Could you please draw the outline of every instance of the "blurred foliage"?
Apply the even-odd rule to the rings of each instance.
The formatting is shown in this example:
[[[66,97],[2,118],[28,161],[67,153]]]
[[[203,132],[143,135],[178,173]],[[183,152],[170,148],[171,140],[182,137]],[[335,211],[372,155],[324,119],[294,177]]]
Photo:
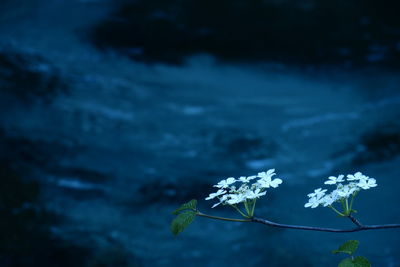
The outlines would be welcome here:
[[[182,0],[169,1],[157,0],[147,1],[139,0],[122,5],[114,14],[95,28],[93,38],[96,45],[103,48],[110,47],[118,49],[136,59],[147,61],[165,61],[178,64],[184,56],[196,53],[206,52],[228,60],[272,60],[297,63],[321,63],[325,64],[336,63],[358,64],[383,63],[388,66],[398,66],[400,62],[400,50],[398,42],[400,31],[400,18],[397,13],[400,7],[400,3],[387,0],[349,0],[327,1],[308,0],[302,1],[223,0],[219,1],[203,0],[186,1]]]

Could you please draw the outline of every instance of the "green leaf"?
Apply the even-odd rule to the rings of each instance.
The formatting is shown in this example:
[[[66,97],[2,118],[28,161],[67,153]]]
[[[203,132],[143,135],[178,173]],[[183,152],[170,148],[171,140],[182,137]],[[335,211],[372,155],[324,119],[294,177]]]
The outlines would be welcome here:
[[[357,240],[349,240],[340,246],[338,250],[335,250],[331,252],[335,254],[340,253],[346,253],[350,255],[351,255],[357,250],[359,243],[359,241]]]
[[[366,258],[359,256],[353,259],[351,258],[347,258],[343,260],[339,263],[338,267],[371,267],[371,265],[369,261]]]
[[[361,256],[357,256],[353,261],[355,263],[355,267],[371,267],[371,265],[367,258]]]
[[[171,226],[171,232],[176,236],[181,232],[189,225],[190,225],[196,216],[196,212],[192,211],[185,211],[185,212],[178,214],[176,218],[172,221]]]
[[[355,267],[355,266],[351,258],[347,258],[343,260],[339,263],[338,267]]]
[[[173,210],[172,214],[176,215],[180,214],[178,213],[185,210],[191,210],[195,211],[197,208],[197,201],[196,199],[192,199],[192,200],[188,202],[183,204],[178,208],[174,211]]]

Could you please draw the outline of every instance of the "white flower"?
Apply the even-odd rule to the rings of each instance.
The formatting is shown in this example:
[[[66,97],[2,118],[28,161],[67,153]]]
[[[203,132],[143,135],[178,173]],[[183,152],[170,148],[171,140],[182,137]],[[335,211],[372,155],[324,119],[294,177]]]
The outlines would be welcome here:
[[[246,199],[244,195],[242,194],[231,194],[226,196],[229,198],[226,202],[231,205],[237,204],[242,202]]]
[[[246,192],[250,190],[248,184],[243,184],[236,190],[229,191],[232,193],[242,194],[246,194]]]
[[[214,208],[221,204],[223,202],[219,202],[215,204],[211,207]]]
[[[311,198],[314,197],[320,198],[325,195],[326,190],[327,191],[326,189],[322,190],[322,188],[317,188],[319,189],[314,190],[314,192],[307,195],[307,196]]]
[[[331,175],[328,179],[330,180],[328,180],[323,184],[335,185],[333,184],[344,182],[344,175],[339,175],[338,177],[332,176]]]
[[[221,188],[226,188],[230,185],[236,182],[236,179],[232,177],[230,177],[225,180],[221,180],[217,185],[214,185],[214,187]]]
[[[321,200],[321,204],[325,207],[332,205],[337,199],[333,194],[331,194],[324,196]]]
[[[276,175],[275,173],[275,169],[271,169],[266,172],[262,172],[258,173],[257,177],[262,178],[270,178],[275,175]]]
[[[356,172],[353,176],[353,174],[348,174],[347,177],[347,181],[356,181],[364,179],[367,179],[368,177],[364,175],[360,172]]]
[[[331,206],[335,202],[339,201],[345,203],[342,201],[347,201],[350,196],[355,196],[357,192],[363,189],[369,189],[377,186],[376,180],[365,175],[360,172],[356,172],[355,174],[348,174],[347,177],[347,184],[342,184],[346,181],[343,174],[338,176],[339,177],[331,176],[323,183],[331,185],[336,185],[336,189],[335,189],[329,193],[325,193],[328,191],[320,188],[316,189],[311,193],[307,195],[310,199],[304,206],[314,208],[323,205],[324,207]],[[353,204],[352,200],[350,203]],[[351,210],[351,204],[350,207]]]
[[[321,203],[322,205],[324,201],[325,192],[328,190],[319,188],[317,189],[315,189],[314,192],[307,195],[310,199],[309,199],[308,203],[305,204],[305,207],[309,207],[314,208],[318,207]]]
[[[347,198],[351,195],[356,191],[356,188],[354,187],[348,186],[350,185],[345,185],[345,186],[338,188],[337,191],[338,196],[342,197]]]
[[[222,190],[224,189],[219,189],[216,193],[212,193],[208,195],[210,196],[204,199],[207,200],[209,200],[214,199],[214,198],[226,193],[228,191]]]
[[[223,196],[219,198],[220,202],[217,203],[212,206],[212,208],[213,208],[221,204],[227,199],[227,195],[221,195]]]
[[[256,178],[258,177],[254,175],[252,176],[245,177],[247,176],[241,176],[238,181],[240,181],[244,183],[247,183]]]
[[[266,172],[261,172],[257,175],[249,176],[242,176],[237,179],[230,177],[225,180],[222,180],[213,186],[218,188],[217,192],[209,194],[209,195],[205,200],[209,200],[217,198],[219,202],[213,205],[213,208],[221,204],[226,205],[233,205],[250,200],[258,198],[266,194],[265,188],[272,187],[276,188],[280,184],[282,183],[282,180],[277,178],[272,180],[271,177],[276,174],[274,169],[271,169]],[[250,181],[257,178],[261,178],[252,184],[249,184]],[[237,182],[241,182],[240,187],[238,184],[234,185]]]
[[[235,193],[239,191],[235,188],[237,187],[233,185],[231,186],[230,186],[226,189],[229,189],[230,194],[231,193]]]
[[[359,186],[361,188],[366,190],[370,188],[375,187],[377,186],[376,181],[374,178],[371,178],[367,179],[362,179],[358,182],[357,186]]]
[[[257,189],[254,190],[256,191],[252,191],[250,190],[246,192],[246,198],[249,199],[253,199],[258,198],[265,195],[266,193],[266,191],[262,192],[261,191],[258,187]]]
[[[259,179],[257,183],[262,187],[260,188],[267,188],[271,187],[276,188],[282,183],[282,180],[278,178],[271,180],[271,178]]]
[[[308,207],[314,208],[318,207],[321,203],[321,199],[320,199],[316,197],[311,197],[313,198],[308,199],[310,200],[303,206],[307,208]]]
[[[272,180],[270,185],[272,186],[270,187],[277,188],[283,181],[281,179],[277,178],[273,180]]]
[[[338,193],[339,190],[337,189],[335,190],[334,190],[328,195],[331,196],[334,200],[334,201],[338,200],[340,197]]]
[[[245,183],[248,183],[250,181],[246,176],[242,176],[240,177],[239,177],[238,181]]]

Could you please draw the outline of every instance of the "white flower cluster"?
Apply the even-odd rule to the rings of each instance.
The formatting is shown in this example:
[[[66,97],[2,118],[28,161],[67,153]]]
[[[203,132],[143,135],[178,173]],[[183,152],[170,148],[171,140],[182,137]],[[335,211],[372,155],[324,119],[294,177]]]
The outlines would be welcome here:
[[[218,197],[219,202],[213,205],[212,208],[213,208],[221,204],[226,205],[234,205],[249,200],[253,200],[265,195],[266,193],[266,189],[271,187],[275,188],[279,186],[282,182],[282,180],[278,178],[272,179],[275,174],[275,169],[271,169],[266,172],[261,172],[256,175],[250,176],[243,176],[237,179],[232,177],[222,180],[216,185],[213,186],[219,189],[216,193],[212,193],[205,199],[210,200]],[[251,180],[252,181],[256,179],[256,181],[250,184]],[[241,183],[240,186],[236,183]]]
[[[311,193],[307,195],[309,197],[309,201],[303,206],[307,207],[315,208],[321,205],[325,207],[330,206],[335,202],[343,200],[347,200],[350,196],[354,196],[362,189],[366,190],[377,186],[375,179],[364,175],[360,172],[353,174],[348,174],[346,180],[342,174],[337,177],[331,175],[324,184],[331,185],[336,185],[336,189],[331,192],[327,194],[327,189],[318,188]],[[349,182],[345,185],[344,182]]]

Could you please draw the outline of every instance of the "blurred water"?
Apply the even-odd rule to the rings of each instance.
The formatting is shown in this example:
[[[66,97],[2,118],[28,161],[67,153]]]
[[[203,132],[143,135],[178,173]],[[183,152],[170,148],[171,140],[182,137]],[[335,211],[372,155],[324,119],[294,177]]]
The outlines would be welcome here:
[[[39,16],[32,31],[26,31],[25,20],[13,26],[13,31],[6,27],[1,28],[2,38],[21,51],[33,51],[43,56],[61,70],[61,75],[68,85],[68,92],[55,95],[50,101],[32,100],[27,104],[11,93],[0,91],[3,152],[28,178],[39,182],[42,189],[40,200],[47,209],[62,217],[62,222],[52,228],[52,233],[63,240],[99,251],[112,247],[136,259],[131,266],[171,266],[185,261],[190,266],[292,266],[295,261],[297,266],[334,266],[341,258],[329,253],[346,239],[361,239],[360,254],[367,256],[377,266],[400,266],[398,230],[342,235],[271,229],[258,225],[248,225],[211,221],[200,218],[178,238],[173,238],[169,231],[170,213],[177,205],[192,198],[199,198],[201,209],[217,215],[234,216],[234,212],[221,208],[210,211],[210,203],[202,200],[213,190],[211,186],[220,179],[231,176],[249,175],[274,167],[285,183],[259,203],[258,215],[284,223],[345,227],[351,224],[323,209],[305,210],[306,194],[319,187],[328,175],[360,171],[377,179],[379,186],[360,195],[357,207],[362,223],[399,223],[400,217],[397,213],[399,149],[396,140],[384,143],[388,136],[399,134],[400,96],[398,73],[373,69],[349,71],[333,68],[324,71],[300,69],[283,65],[222,63],[208,55],[192,56],[181,66],[158,64],[149,65],[131,61],[118,55],[101,53],[75,37],[75,28],[68,24],[46,25],[46,20]],[[74,12],[81,14],[87,11],[90,20],[73,22],[83,28],[104,14],[104,6],[94,10],[82,3]],[[364,136],[375,136],[376,146],[369,145]],[[61,7],[53,3],[48,9]],[[58,5],[71,8],[69,3]]]

